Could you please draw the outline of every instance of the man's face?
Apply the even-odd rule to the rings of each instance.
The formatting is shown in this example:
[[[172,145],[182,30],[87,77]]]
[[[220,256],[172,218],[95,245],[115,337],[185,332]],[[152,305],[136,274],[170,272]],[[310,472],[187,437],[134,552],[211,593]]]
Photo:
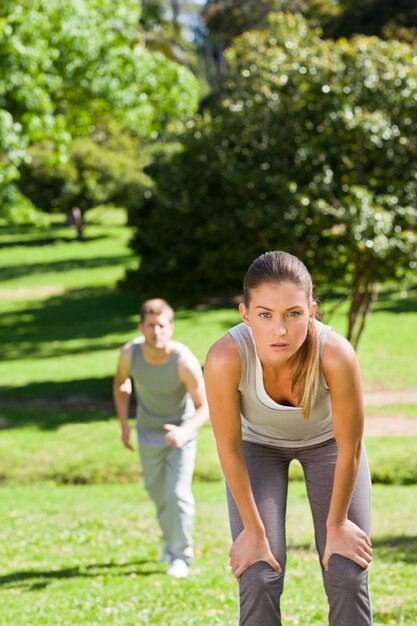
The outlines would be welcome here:
[[[156,314],[150,313],[147,314],[142,322],[139,326],[139,328],[145,338],[145,343],[150,347],[160,350],[164,350],[173,333],[173,322],[169,314],[165,313]]]

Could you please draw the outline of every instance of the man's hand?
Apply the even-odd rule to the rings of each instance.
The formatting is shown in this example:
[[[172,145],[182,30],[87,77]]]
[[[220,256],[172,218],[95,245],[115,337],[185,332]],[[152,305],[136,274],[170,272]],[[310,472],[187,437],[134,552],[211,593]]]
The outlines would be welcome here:
[[[130,440],[130,436],[131,430],[130,426],[127,424],[122,426],[121,439],[124,446],[128,449],[132,451],[134,451],[134,447],[131,445]]]
[[[171,424],[165,424],[163,428],[167,431],[165,436],[165,440],[168,446],[174,448],[180,448],[189,440],[189,435],[182,427]]]

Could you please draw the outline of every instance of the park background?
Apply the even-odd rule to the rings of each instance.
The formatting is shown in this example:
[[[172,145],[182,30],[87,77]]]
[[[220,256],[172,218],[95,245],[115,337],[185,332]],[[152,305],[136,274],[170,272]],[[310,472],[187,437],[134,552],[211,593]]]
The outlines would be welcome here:
[[[0,625],[9,626],[94,624],[137,625],[235,625],[238,589],[228,569],[229,537],[222,479],[209,424],[200,433],[194,486],[197,508],[193,576],[181,581],[168,579],[159,558],[159,531],[141,481],[139,460],[122,448],[111,398],[111,383],[120,346],[136,334],[139,302],[150,295],[164,295],[176,305],[175,338],[189,345],[203,365],[208,347],[239,319],[236,308],[244,270],[260,251],[281,248],[298,253],[313,271],[325,320],[356,345],[364,380],[367,420],[365,438],[374,485],[372,592],[375,624],[416,624],[417,378],[416,192],[417,188],[417,10],[412,2],[299,0],[184,2],[87,0],[19,2],[8,0],[0,7],[0,220],[1,393],[0,404],[0,498],[1,520]],[[287,624],[320,625],[326,623],[326,607],[300,468],[293,465],[288,518],[289,559],[282,616]]]

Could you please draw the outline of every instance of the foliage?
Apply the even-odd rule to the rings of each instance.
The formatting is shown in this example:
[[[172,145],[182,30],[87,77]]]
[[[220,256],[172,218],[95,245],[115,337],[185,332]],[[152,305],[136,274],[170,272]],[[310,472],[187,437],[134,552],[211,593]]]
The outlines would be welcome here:
[[[197,49],[193,35],[193,24],[198,18],[199,5],[195,6],[193,1],[187,3],[169,2],[162,0],[143,0],[142,7],[141,24],[144,30],[143,35],[147,48],[154,51],[160,51],[168,58],[192,69],[194,74],[199,74],[199,61],[197,57]],[[170,4],[170,10],[167,9]]]
[[[328,0],[230,0],[212,1],[208,0],[204,13],[205,23],[212,38],[220,40],[226,45],[230,44],[233,38],[249,30],[257,30],[268,25],[268,17],[270,13],[282,11],[301,14],[312,22],[322,22],[326,20],[326,16],[334,14],[336,10],[335,4]]]
[[[189,303],[238,293],[245,268],[256,255],[268,249],[283,248],[300,255],[320,284],[349,286],[352,306],[350,336],[366,314],[378,282],[400,278],[408,271],[415,248],[417,216],[414,199],[417,191],[417,56],[410,45],[362,37],[353,40],[325,41],[299,16],[275,14],[268,30],[250,32],[237,39],[227,52],[228,81],[181,137],[182,149],[172,159],[159,161],[150,171],[155,183],[138,212],[133,247],[142,259],[138,272],[128,278],[144,292],[151,292],[156,279],[167,298]]]
[[[164,0],[142,0],[142,8],[140,22],[146,31],[150,31],[155,28],[156,29],[160,28],[165,21],[165,13]]]
[[[156,137],[166,126],[169,120],[180,118],[195,108],[197,92],[197,82],[186,68],[167,60],[164,55],[147,50],[140,42],[138,27],[140,4],[134,0],[126,0],[116,5],[109,0],[71,0],[63,4],[60,0],[40,0],[23,4],[14,0],[8,0],[2,4],[0,22],[0,60],[3,70],[0,82],[0,149],[5,156],[0,161],[0,177],[6,181],[2,189],[3,211],[11,210],[9,186],[17,179],[20,165],[28,160],[27,147],[40,142],[49,141],[54,150],[55,163],[63,163],[74,137],[88,136],[97,121],[109,114],[141,137]]]
[[[406,41],[417,41],[417,8],[414,0],[397,0],[393,2],[389,0],[340,0],[339,5],[339,11],[325,26],[325,35],[332,37],[350,37],[354,34],[376,35],[381,37],[402,39]]]
[[[209,81],[213,85],[223,82],[226,72],[227,64],[224,57],[224,51],[232,42],[235,37],[251,30],[259,30],[267,27],[269,15],[274,12],[284,11],[302,15],[307,19],[311,27],[324,26],[332,22],[339,11],[339,6],[331,0],[207,0],[203,15],[204,23],[206,27],[206,36],[205,40],[207,75]]]
[[[28,164],[21,168],[19,188],[36,206],[47,212],[70,212],[73,207],[79,207],[82,213],[95,206],[110,204],[117,205],[132,211],[149,180],[142,172],[144,165],[149,161],[148,150],[133,134],[129,133],[118,125],[113,124],[112,130],[107,126],[101,126],[92,137],[81,137],[74,140],[71,146],[67,160],[52,167],[51,163],[54,157],[53,147],[50,142],[37,143],[30,148],[29,153],[31,158]]]

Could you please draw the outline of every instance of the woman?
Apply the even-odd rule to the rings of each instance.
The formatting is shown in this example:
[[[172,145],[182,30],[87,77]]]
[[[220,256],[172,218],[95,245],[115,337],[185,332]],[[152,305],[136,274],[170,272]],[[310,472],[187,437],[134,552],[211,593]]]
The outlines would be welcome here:
[[[281,626],[279,600],[282,592],[286,558],[285,541],[285,517],[289,463],[296,458],[302,465],[314,523],[316,543],[322,565],[324,584],[329,603],[329,626],[368,626],[372,624],[367,568],[372,559],[370,532],[371,485],[366,455],[362,445],[364,419],[360,375],[355,352],[348,341],[316,319],[317,305],[313,298],[312,280],[304,264],[297,258],[285,252],[277,251],[263,254],[252,263],[244,279],[244,297],[239,309],[243,322],[233,328],[209,350],[205,367],[205,377],[211,418],[220,460],[227,484],[228,507],[233,540],[230,555],[231,570],[239,582],[239,626]]]

